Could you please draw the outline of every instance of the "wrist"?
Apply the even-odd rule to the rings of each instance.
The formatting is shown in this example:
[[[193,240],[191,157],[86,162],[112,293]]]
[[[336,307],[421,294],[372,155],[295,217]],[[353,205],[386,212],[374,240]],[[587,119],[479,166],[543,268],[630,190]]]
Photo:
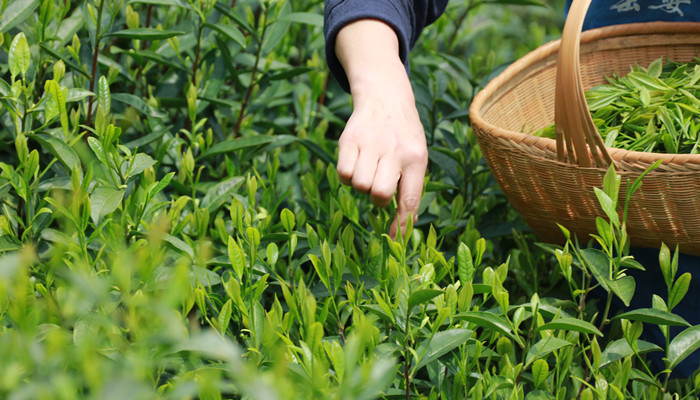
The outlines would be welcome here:
[[[348,80],[352,96],[377,95],[385,91],[394,92],[409,92],[412,98],[412,93],[406,70],[399,54],[398,38],[393,29],[387,24],[379,20],[369,19],[354,21],[341,29],[337,36],[335,48],[336,56],[343,67]]]
[[[366,65],[363,69],[348,75],[350,87],[350,91],[354,101],[361,101],[367,98],[388,97],[398,102],[414,101],[413,91],[406,71],[400,62],[394,62],[388,61],[379,65]]]

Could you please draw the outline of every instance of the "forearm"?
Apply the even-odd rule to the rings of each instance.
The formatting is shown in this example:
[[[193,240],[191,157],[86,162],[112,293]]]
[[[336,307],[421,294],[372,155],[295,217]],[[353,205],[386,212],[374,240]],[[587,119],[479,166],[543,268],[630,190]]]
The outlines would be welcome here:
[[[345,72],[349,82],[351,94],[356,105],[378,97],[393,96],[393,102],[413,102],[413,95],[407,73],[399,55],[399,41],[395,32],[391,27],[382,21],[371,19],[364,19],[352,23],[346,26],[339,32],[336,40],[335,53]]]
[[[408,70],[408,54],[423,28],[434,21],[444,10],[449,0],[325,0],[324,23],[324,33],[326,40],[326,52],[329,68],[340,84],[345,90],[349,90],[348,80],[343,67],[336,56],[337,42],[338,33],[354,22],[364,20],[382,21],[393,30],[397,41],[398,51],[397,53],[403,65],[404,69]]]

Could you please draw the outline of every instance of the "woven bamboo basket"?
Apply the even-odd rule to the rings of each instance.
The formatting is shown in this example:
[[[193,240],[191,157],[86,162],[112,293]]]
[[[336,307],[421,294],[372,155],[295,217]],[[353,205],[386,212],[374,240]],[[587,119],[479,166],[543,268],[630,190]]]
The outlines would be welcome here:
[[[541,240],[552,243],[563,243],[564,237],[557,224],[564,226],[585,242],[596,229],[595,217],[604,216],[592,187],[602,187],[602,180],[611,162],[623,179],[620,197],[622,202],[627,179],[633,181],[658,159],[663,163],[644,177],[642,186],[632,197],[629,207],[627,228],[633,247],[658,247],[662,241],[672,247],[679,245],[683,253],[700,254],[700,155],[645,153],[605,147],[593,123],[585,100],[584,91],[596,85],[606,83],[605,78],[615,72],[625,74],[634,63],[645,66],[661,56],[687,63],[700,55],[700,22],[659,22],[618,25],[580,32],[590,0],[574,0],[561,39],[542,46],[514,63],[492,81],[475,97],[470,109],[472,125],[489,168],[512,205]],[[545,127],[555,121],[557,139],[537,137],[524,133]]]

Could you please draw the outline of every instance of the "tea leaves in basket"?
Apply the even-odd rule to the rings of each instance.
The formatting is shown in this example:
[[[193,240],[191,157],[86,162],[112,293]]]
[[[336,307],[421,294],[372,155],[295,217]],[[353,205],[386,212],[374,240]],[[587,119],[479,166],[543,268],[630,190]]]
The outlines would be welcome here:
[[[700,84],[700,64],[698,59],[688,63],[673,62],[669,60],[664,64],[663,58],[658,58],[646,68],[637,65],[632,67],[630,72],[623,76],[614,75],[607,78],[608,84],[595,86],[586,92],[586,99],[593,119],[606,145],[612,147],[633,151],[693,154],[698,153],[698,132],[700,128]],[[538,136],[553,137],[554,128],[550,126],[533,133]]]

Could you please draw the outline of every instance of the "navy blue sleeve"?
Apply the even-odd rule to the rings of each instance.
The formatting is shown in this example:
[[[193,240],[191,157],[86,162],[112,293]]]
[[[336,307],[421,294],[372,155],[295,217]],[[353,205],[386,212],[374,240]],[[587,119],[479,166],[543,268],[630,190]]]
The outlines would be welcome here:
[[[448,0],[325,0],[324,23],[324,33],[326,41],[326,57],[330,70],[344,89],[349,92],[349,84],[344,70],[335,54],[335,45],[338,32],[346,25],[354,21],[362,19],[375,19],[383,21],[393,28],[397,35],[399,42],[400,58],[408,70],[408,54],[420,35],[423,28],[436,20],[445,10]]]

